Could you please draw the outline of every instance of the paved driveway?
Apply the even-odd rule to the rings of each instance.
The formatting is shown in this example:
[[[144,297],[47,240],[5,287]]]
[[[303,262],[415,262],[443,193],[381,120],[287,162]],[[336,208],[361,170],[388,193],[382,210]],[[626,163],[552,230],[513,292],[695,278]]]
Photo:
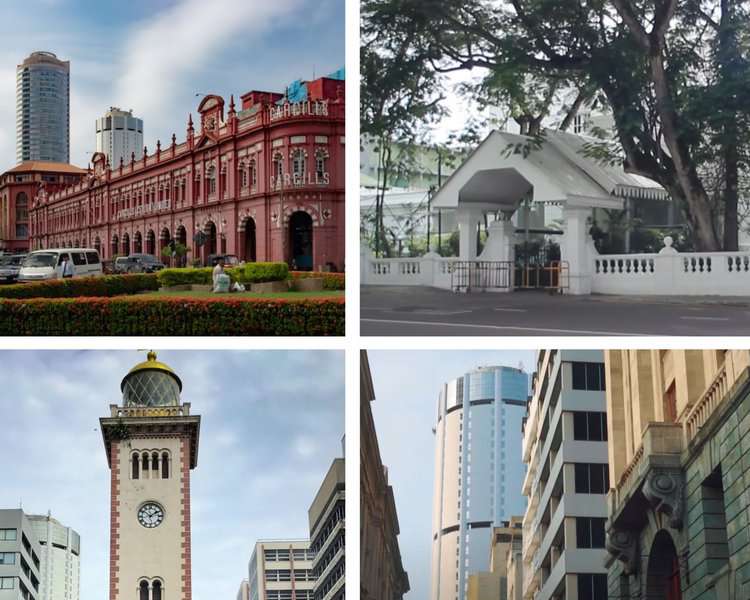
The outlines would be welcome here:
[[[449,291],[423,287],[363,286],[361,290],[361,334],[367,336],[435,336],[483,336],[592,335],[613,336],[644,335],[703,336],[750,336],[750,298],[696,298],[676,297],[666,298],[610,296],[559,296],[537,291],[520,291],[509,293],[482,293],[460,294]]]

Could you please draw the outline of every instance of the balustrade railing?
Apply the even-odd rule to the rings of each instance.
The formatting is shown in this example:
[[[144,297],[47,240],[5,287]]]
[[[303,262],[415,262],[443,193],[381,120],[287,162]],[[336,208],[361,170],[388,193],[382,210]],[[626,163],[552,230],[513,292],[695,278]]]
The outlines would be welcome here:
[[[630,486],[634,478],[637,474],[639,467],[644,455],[644,447],[642,443],[636,451],[636,452],[617,483],[616,488],[617,493],[620,494],[623,490],[627,490]]]
[[[701,397],[693,406],[684,418],[687,442],[693,440],[705,423],[725,397],[729,389],[730,384],[725,363],[720,368],[718,372]]]
[[[190,416],[190,403],[183,403],[182,405],[174,406],[154,406],[150,407],[140,406],[126,406],[110,405],[111,417],[117,418],[136,417],[161,417],[186,416]]]

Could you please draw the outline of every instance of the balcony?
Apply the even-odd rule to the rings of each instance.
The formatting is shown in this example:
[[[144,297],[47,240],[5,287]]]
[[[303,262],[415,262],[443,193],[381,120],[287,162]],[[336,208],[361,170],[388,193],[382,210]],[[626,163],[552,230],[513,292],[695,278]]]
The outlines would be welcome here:
[[[136,406],[121,407],[117,405],[110,405],[111,417],[114,418],[140,417],[166,417],[189,416],[191,403],[183,403],[182,405],[176,406],[156,406],[152,407]]]

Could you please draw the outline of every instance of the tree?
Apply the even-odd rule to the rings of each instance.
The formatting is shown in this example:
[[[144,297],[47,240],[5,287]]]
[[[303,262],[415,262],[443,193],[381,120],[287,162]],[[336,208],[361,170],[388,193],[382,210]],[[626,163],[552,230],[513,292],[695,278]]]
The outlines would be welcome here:
[[[738,177],[747,166],[750,111],[750,73],[747,30],[748,0],[479,0],[379,0],[377,9],[386,14],[398,9],[401,23],[408,24],[417,50],[436,72],[484,67],[509,100],[523,98],[524,86],[553,88],[555,81],[580,88],[583,102],[593,94],[601,93],[613,112],[617,139],[626,171],[646,176],[660,183],[680,203],[700,251],[736,247]],[[704,169],[721,162],[724,174],[718,210],[704,181]]]

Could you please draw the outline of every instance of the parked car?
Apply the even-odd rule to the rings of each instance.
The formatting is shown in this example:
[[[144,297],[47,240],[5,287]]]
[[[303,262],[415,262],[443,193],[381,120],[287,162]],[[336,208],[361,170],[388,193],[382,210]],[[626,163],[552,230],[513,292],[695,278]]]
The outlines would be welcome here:
[[[16,281],[23,261],[26,255],[24,254],[19,254],[13,255],[8,254],[0,256],[0,281],[11,283]]]
[[[64,259],[72,260],[73,265],[74,277],[91,276],[101,275],[103,271],[98,251],[92,248],[55,248],[30,252],[23,260],[18,276],[19,282],[62,278],[62,264]]]
[[[142,268],[142,272],[151,273],[165,268],[165,264],[154,256],[149,254],[138,253],[129,255],[127,259],[134,259],[138,261]]]
[[[208,257],[208,266],[214,266],[222,259],[224,260],[224,264],[229,267],[238,265],[240,262],[236,255],[226,254],[213,254]]]

